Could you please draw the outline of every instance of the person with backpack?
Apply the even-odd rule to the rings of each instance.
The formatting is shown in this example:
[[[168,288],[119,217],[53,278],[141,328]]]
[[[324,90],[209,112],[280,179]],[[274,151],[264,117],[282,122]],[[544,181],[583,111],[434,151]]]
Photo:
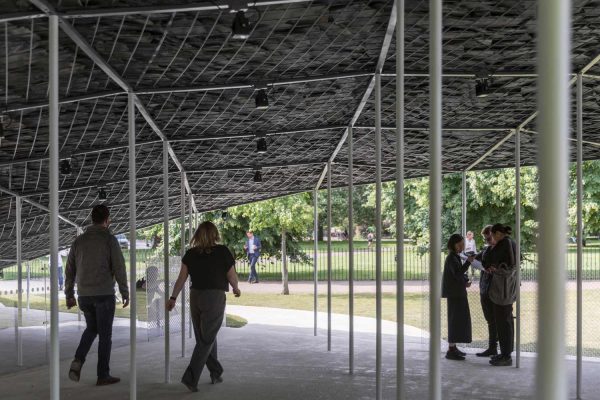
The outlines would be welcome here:
[[[501,353],[490,360],[490,364],[494,366],[511,366],[514,340],[513,305],[516,300],[518,283],[518,272],[516,262],[516,243],[510,238],[511,228],[502,224],[494,224],[491,229],[494,245],[490,254],[489,267],[486,271],[492,274],[488,293],[493,306],[493,311],[500,347]]]

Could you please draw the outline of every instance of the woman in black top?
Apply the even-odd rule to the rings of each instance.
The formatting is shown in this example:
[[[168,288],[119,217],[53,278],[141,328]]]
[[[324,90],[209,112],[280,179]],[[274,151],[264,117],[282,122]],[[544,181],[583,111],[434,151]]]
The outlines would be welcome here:
[[[205,221],[197,229],[190,243],[191,247],[185,254],[182,261],[180,273],[174,287],[172,295],[167,304],[167,308],[170,312],[175,306],[177,297],[184,285],[189,275],[191,279],[190,304],[190,312],[193,324],[196,342],[190,363],[180,381],[192,392],[198,392],[197,386],[204,364],[209,369],[212,383],[222,382],[223,369],[217,358],[217,346],[216,339],[224,317],[226,299],[225,294],[232,285],[234,296],[239,297],[241,293],[238,287],[238,278],[234,267],[235,261],[231,253],[226,246],[217,244],[220,239],[217,227],[209,221]]]
[[[465,274],[474,258],[470,256],[464,264],[459,256],[464,249],[465,242],[462,236],[458,234],[454,234],[449,238],[447,246],[449,253],[446,258],[444,266],[442,286],[442,297],[447,298],[448,336],[449,348],[446,354],[446,358],[452,360],[464,360],[466,354],[457,348],[456,343],[472,343],[471,320],[466,288],[470,285]]]
[[[488,334],[489,342],[488,347],[485,351],[475,354],[479,357],[490,357],[498,355],[497,350],[498,345],[497,332],[494,314],[494,305],[489,296],[489,288],[491,281],[493,275],[489,272],[491,251],[493,248],[493,239],[491,229],[493,225],[486,225],[481,233],[484,239],[485,245],[483,249],[474,258],[481,262],[483,269],[481,272],[479,285],[480,289],[480,301],[485,319],[488,326]]]

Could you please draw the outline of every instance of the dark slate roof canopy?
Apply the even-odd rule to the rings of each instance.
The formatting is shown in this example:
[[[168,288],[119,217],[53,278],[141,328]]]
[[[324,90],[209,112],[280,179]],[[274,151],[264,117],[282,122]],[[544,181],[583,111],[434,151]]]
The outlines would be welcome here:
[[[231,28],[233,18],[226,1],[194,2],[163,0],[31,0],[13,0],[0,4],[0,102],[5,136],[0,141],[0,266],[15,258],[15,195],[23,196],[23,257],[29,259],[48,253],[48,176],[48,23],[46,11],[57,11],[61,18],[59,70],[60,88],[60,158],[71,160],[73,173],[60,176],[60,206],[61,222],[60,246],[70,244],[78,226],[88,225],[90,207],[99,202],[98,189],[106,190],[116,233],[128,230],[127,90],[134,90],[139,107],[136,120],[137,160],[137,211],[138,227],[162,222],[162,166],[163,140],[168,139],[172,156],[169,161],[169,216],[180,216],[181,169],[197,210],[205,211],[313,189],[323,174],[325,163],[336,153],[332,170],[333,187],[347,183],[347,148],[344,142],[347,125],[354,124],[354,179],[357,184],[375,181],[373,72],[382,67],[383,179],[394,179],[395,147],[395,50],[393,1],[298,0],[256,1],[246,13],[253,26],[248,40],[234,40]],[[536,164],[536,123],[536,1],[444,1],[443,171],[448,172],[514,166],[514,129],[522,127],[522,165]],[[428,1],[406,0],[405,85],[406,165],[408,177],[425,176],[428,168],[428,52],[429,28]],[[600,52],[600,1],[574,0],[571,67],[575,74],[586,68],[584,80],[584,159],[600,159]],[[490,93],[486,98],[475,97],[476,78],[489,77]],[[265,88],[270,104],[266,110],[256,109],[254,96],[259,88]],[[256,137],[266,137],[268,153],[256,153]],[[263,183],[252,182],[255,169],[261,167]],[[574,84],[572,106],[575,115]]]

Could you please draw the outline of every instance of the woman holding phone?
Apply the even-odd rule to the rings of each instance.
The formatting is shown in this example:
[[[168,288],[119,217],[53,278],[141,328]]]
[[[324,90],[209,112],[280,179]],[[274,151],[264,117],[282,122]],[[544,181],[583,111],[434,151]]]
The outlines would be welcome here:
[[[464,250],[465,244],[464,238],[458,234],[452,234],[447,243],[448,253],[445,261],[443,274],[442,297],[447,299],[448,337],[449,347],[445,357],[450,360],[464,360],[467,354],[457,349],[457,343],[472,343],[472,331],[470,312],[466,288],[471,285],[465,274],[474,258],[473,256],[469,256],[463,264],[460,255]]]

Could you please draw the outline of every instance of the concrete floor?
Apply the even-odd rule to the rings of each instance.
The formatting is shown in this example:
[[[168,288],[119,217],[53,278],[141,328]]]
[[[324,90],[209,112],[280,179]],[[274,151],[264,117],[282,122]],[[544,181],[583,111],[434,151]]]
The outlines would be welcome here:
[[[188,358],[181,358],[178,337],[172,338],[172,383],[164,384],[164,356],[162,340],[138,341],[138,398],[147,400],[176,398],[191,399],[259,399],[263,400],[308,399],[373,399],[375,391],[374,377],[375,347],[374,334],[367,332],[356,333],[356,371],[352,377],[347,372],[347,332],[333,331],[333,352],[326,351],[326,332],[319,330],[319,336],[314,337],[312,329],[251,323],[240,329],[224,328],[219,335],[220,357],[225,369],[223,384],[212,386],[205,375],[201,380],[199,393],[190,393],[178,381],[187,364]],[[522,369],[489,367],[486,360],[470,355],[465,362],[453,362],[442,359],[443,399],[529,399],[533,397],[534,358],[524,357]],[[113,374],[122,378],[122,383],[109,387],[95,387],[95,346],[84,368],[81,382],[76,384],[68,380],[67,373],[71,353],[76,344],[71,339],[79,330],[75,327],[61,327],[63,358],[61,362],[61,399],[129,399],[128,381],[129,353],[125,338],[127,330],[122,327],[115,330],[116,337],[111,364]],[[1,399],[48,399],[48,369],[42,366],[0,376]],[[406,388],[409,400],[427,398],[427,343],[420,337],[407,337]],[[395,395],[395,335],[384,335],[383,384],[384,399],[392,399]],[[597,382],[600,377],[600,363],[585,362],[584,399],[598,399]],[[574,362],[568,361],[571,394],[574,399]],[[192,343],[187,345],[187,355],[191,353]]]

